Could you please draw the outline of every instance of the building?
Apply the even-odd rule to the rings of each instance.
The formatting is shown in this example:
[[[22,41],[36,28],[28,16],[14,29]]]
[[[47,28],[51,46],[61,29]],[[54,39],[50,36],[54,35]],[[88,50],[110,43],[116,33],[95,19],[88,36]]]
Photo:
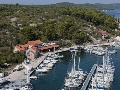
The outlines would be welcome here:
[[[102,38],[103,39],[108,36],[108,33],[105,31],[101,30],[99,31],[98,31]]]
[[[43,42],[39,40],[34,40],[36,41],[28,41],[27,46],[28,44],[29,48],[34,47],[41,47],[43,43]]]
[[[26,53],[27,59],[31,60],[35,60],[33,59],[37,58],[38,54],[37,52],[37,48],[35,47],[30,47],[32,48],[28,48],[26,51]]]
[[[40,54],[40,52],[44,52],[53,51],[59,48],[59,45],[57,45],[54,43],[43,43],[43,42],[39,40],[34,40],[36,41],[28,41],[27,44],[23,45],[16,45],[13,51],[15,53],[19,51],[20,52],[25,52],[25,53],[27,57],[27,59],[33,60],[39,56]]]
[[[59,48],[59,45],[53,44],[55,45],[42,46],[44,47],[39,48],[40,50],[40,52],[53,51]]]
[[[23,52],[25,52],[27,50],[28,46],[29,45],[26,44],[22,45],[16,45],[13,51],[14,53],[22,51]]]

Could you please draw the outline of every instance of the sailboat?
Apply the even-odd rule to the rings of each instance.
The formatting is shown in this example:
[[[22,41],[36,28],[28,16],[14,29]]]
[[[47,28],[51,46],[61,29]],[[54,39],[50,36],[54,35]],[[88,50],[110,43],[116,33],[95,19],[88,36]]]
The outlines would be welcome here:
[[[89,90],[94,90],[97,89],[95,90],[103,89],[101,90],[108,89],[109,89],[111,85],[112,80],[113,82],[114,74],[114,69],[115,71],[114,66],[112,66],[109,60],[109,54],[107,50],[106,49],[106,53],[104,57],[103,55],[103,65],[98,65],[96,71],[95,75],[94,76],[91,81],[92,81],[91,87],[92,87],[92,89],[90,88]]]
[[[79,67],[80,62],[80,58],[79,57],[78,70],[76,70],[75,59],[76,55],[76,51],[75,50],[74,56],[72,68],[70,72],[68,72],[68,76],[65,80],[65,84],[63,84],[67,87],[80,87],[78,86],[82,85],[83,81],[85,77],[84,78],[85,73],[84,75],[83,72]],[[72,55],[73,57],[73,52]]]

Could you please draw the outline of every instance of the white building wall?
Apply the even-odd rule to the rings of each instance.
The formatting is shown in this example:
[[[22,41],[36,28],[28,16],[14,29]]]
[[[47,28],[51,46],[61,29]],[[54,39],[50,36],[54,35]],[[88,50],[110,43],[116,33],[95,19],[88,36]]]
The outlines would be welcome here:
[[[15,53],[19,51],[21,51],[15,47],[13,51]]]

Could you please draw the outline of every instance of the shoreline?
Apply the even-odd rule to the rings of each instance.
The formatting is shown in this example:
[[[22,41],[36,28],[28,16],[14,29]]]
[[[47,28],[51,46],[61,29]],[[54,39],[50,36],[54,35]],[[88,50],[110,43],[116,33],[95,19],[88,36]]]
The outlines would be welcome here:
[[[42,57],[41,55],[39,58],[32,60],[31,60],[30,64],[25,64],[27,65],[23,64],[21,65],[25,68],[21,69],[23,70],[15,71],[11,73],[7,76],[6,75],[5,79],[10,81],[12,83],[8,85],[4,85],[7,86],[9,86],[11,89],[14,84],[14,90],[15,89],[19,88],[17,87],[15,87],[17,84],[20,88],[20,86],[26,84],[27,80],[27,75],[25,73],[27,69],[26,69],[28,66],[33,68],[31,71],[30,69],[29,76],[31,76],[39,65],[44,61],[45,57],[49,54],[59,53],[62,52],[67,51],[71,48],[70,47],[67,47],[59,49],[54,52],[49,52],[41,53]],[[80,46],[77,45],[75,45],[71,47],[77,48]],[[93,45],[92,43],[91,45]]]
[[[38,58],[33,60],[32,60],[30,64],[27,64],[28,66],[33,68],[32,72],[31,70],[30,72],[30,76],[31,76],[33,72],[34,72],[37,67],[38,66],[42,63],[45,57],[49,54],[53,54],[55,52],[47,52],[43,54],[41,54],[43,55]],[[9,77],[11,82],[14,81],[15,81],[19,79],[26,79],[26,75],[24,73],[26,69],[24,66],[23,70],[13,72],[4,78],[9,79]],[[67,48],[62,48],[58,50],[54,51],[57,53],[63,52],[64,51],[68,51],[70,47],[65,47]],[[109,45],[109,43],[103,43],[100,45]],[[77,47],[77,45],[76,45],[72,47]],[[93,45],[92,43],[91,45]]]
[[[23,70],[17,71],[12,72],[12,73],[5,77],[6,80],[10,79],[10,82],[12,82],[20,80],[24,80],[25,79],[26,81],[26,77],[27,77],[24,73],[26,69],[25,67]],[[55,52],[47,52],[43,54],[41,54],[43,55],[38,58],[34,60],[33,59],[29,65],[28,63],[28,66],[34,68],[32,69],[34,70],[30,71],[30,75],[34,72],[38,65],[39,66],[41,64],[45,57],[49,54],[53,54]],[[69,50],[69,48],[63,48],[60,50],[56,50],[56,53],[58,53]]]

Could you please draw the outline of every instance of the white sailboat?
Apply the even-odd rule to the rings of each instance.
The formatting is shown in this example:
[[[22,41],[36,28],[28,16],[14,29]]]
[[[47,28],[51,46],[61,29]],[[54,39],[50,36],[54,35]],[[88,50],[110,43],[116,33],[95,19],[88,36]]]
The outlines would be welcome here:
[[[114,74],[114,69],[115,71],[114,66],[111,65],[109,59],[109,54],[106,50],[106,53],[104,57],[103,55],[103,65],[97,66],[97,69],[95,74],[91,81],[92,81],[91,87],[92,87],[92,89],[90,88],[89,90],[94,90],[97,89],[95,90],[104,89],[102,90],[106,89],[109,89],[111,85],[112,80],[113,82]]]
[[[76,70],[75,60],[76,52],[76,50],[74,54],[74,58],[73,61],[74,59],[73,63],[72,68],[70,72],[68,72],[68,76],[65,80],[65,84],[63,84],[67,87],[78,87],[82,84],[85,77],[84,76],[83,72],[79,67],[80,62],[80,58],[79,57],[78,70]],[[73,58],[73,55],[72,56]]]

